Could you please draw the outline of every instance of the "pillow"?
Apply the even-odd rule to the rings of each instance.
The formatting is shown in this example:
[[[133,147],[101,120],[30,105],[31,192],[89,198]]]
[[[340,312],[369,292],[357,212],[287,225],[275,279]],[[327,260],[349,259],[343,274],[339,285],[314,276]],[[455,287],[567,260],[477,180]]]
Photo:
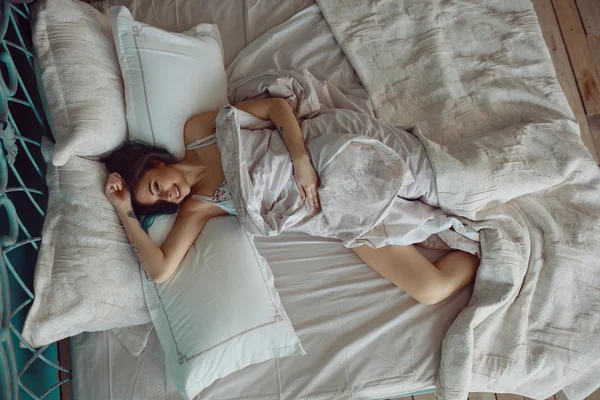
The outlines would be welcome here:
[[[125,86],[126,112],[130,140],[138,139],[150,144],[161,145],[181,159],[185,153],[184,138],[183,134],[185,124],[189,118],[199,113],[217,109],[228,103],[227,94],[228,89],[226,75],[223,63],[223,53],[216,25],[202,23],[184,34],[172,33],[135,21],[126,7],[111,7],[111,18],[118,57]]]
[[[107,174],[102,163],[72,156],[64,166],[58,168],[49,163],[46,176],[49,193],[48,206],[42,232],[42,241],[34,274],[34,286],[35,298],[26,318],[22,334],[23,338],[34,348],[86,331],[96,331],[148,323],[150,319],[143,292],[138,263],[115,210],[104,194],[103,189]],[[138,353],[149,334],[151,326],[141,325],[116,333],[123,343],[133,354]],[[47,161],[51,157],[52,145],[49,141],[43,140],[42,152]]]
[[[56,166],[64,165],[71,156],[97,156],[110,151],[119,146],[127,137],[123,84],[111,34],[110,22],[107,17],[83,2],[72,0],[41,0],[34,5],[32,30],[39,84],[43,90],[45,110],[56,141],[52,162]]]
[[[172,379],[183,396],[191,399],[215,381],[247,366],[275,358],[306,354],[280,301],[279,295],[274,286],[274,278],[266,261],[258,252],[252,241],[234,216],[224,216],[210,219],[178,269],[169,280],[162,284],[155,284],[142,273],[146,298],[154,326],[166,356],[166,360]],[[176,215],[158,216],[149,231],[150,238],[159,246],[164,241],[175,219]]]
[[[111,332],[118,340],[128,352],[134,356],[140,355],[147,345],[153,326],[151,322],[145,324],[139,325],[127,326],[119,328],[115,328],[111,329]]]

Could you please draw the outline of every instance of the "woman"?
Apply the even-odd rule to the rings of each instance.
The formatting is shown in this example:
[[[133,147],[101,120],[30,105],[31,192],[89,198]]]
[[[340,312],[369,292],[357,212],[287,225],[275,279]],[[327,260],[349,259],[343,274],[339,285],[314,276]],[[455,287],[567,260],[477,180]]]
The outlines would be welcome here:
[[[105,187],[105,193],[117,211],[140,263],[150,279],[158,283],[164,282],[173,274],[200,233],[207,220],[220,215],[235,214],[221,165],[221,155],[215,140],[216,120],[219,109],[193,117],[185,124],[184,135],[187,150],[183,160],[179,161],[165,150],[134,142],[124,146],[106,158],[107,167],[111,173]],[[433,264],[423,257],[414,246],[388,246],[376,249],[364,245],[352,249],[362,260],[418,301],[425,304],[435,304],[454,294],[474,280],[479,260],[476,256],[460,251],[454,251]],[[302,199],[307,201],[310,208],[320,208],[318,192],[319,178],[306,151],[301,129],[287,100],[276,98],[243,102],[237,108],[264,120],[270,119],[279,130],[293,162],[294,178]],[[155,246],[139,224],[136,215],[146,215],[176,211],[180,212],[172,229],[161,247]]]

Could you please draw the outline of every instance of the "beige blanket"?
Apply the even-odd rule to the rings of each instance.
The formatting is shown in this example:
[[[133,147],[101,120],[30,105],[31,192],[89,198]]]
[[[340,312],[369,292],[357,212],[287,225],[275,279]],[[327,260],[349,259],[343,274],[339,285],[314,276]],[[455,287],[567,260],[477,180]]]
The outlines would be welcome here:
[[[434,169],[440,204],[447,212],[469,218],[480,233],[483,258],[471,300],[449,330],[443,345],[436,393],[440,398],[465,399],[469,391],[511,392],[534,398],[546,398],[561,390],[570,398],[581,399],[600,386],[600,216],[600,171],[580,139],[578,127],[556,77],[533,7],[529,1],[487,0],[391,0],[369,1],[327,0],[318,2],[336,37],[368,90],[376,114],[391,124],[420,126],[422,139]]]

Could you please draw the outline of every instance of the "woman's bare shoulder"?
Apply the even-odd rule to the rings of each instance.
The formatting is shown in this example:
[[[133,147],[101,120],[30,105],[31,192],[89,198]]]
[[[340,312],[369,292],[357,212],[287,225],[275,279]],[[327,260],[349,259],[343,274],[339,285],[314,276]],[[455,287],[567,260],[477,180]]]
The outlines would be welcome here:
[[[216,125],[216,118],[220,110],[211,111],[199,114],[189,119],[184,126],[184,141],[186,146],[198,140],[215,133]]]
[[[204,201],[196,200],[190,197],[191,198],[186,199],[180,208],[178,219],[184,219],[188,218],[192,219],[199,218],[210,218],[221,215],[228,215],[225,211],[219,207],[213,204]]]

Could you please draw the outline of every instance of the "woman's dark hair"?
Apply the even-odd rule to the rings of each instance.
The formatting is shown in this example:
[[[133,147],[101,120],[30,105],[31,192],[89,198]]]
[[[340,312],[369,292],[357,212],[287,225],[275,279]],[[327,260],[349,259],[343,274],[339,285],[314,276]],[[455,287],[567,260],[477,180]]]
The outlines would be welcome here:
[[[147,206],[139,204],[133,195],[134,190],[146,172],[156,167],[156,163],[161,162],[167,165],[174,164],[178,162],[177,158],[164,148],[153,146],[141,141],[134,141],[125,143],[108,155],[103,157],[101,161],[105,163],[109,173],[118,172],[125,181],[132,195],[132,204],[133,210],[138,217],[161,214],[171,214],[177,212],[179,205],[161,199],[154,206]]]

